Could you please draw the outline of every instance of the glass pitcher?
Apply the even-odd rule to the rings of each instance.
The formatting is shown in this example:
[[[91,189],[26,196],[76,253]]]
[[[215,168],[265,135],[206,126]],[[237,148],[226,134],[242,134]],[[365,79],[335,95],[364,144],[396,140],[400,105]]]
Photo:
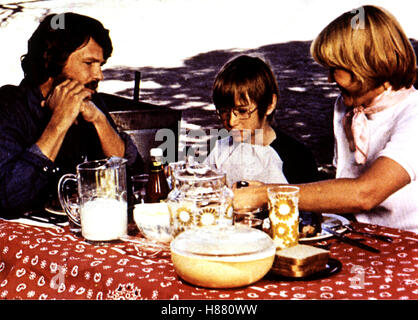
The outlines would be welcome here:
[[[187,229],[195,227],[213,225],[233,225],[233,211],[232,207],[233,191],[226,186],[226,176],[224,173],[217,171],[206,165],[200,164],[187,164],[184,169],[178,170],[174,173],[176,186],[168,195],[167,202],[170,213],[170,220],[174,236]]]
[[[78,165],[76,170],[77,174],[67,174],[62,176],[58,184],[58,194],[61,205],[71,221],[78,226],[81,226],[81,233],[84,238],[91,241],[109,241],[118,239],[119,237],[127,234],[127,223],[128,219],[127,208],[127,193],[126,164],[127,160],[119,157],[112,157],[107,159],[85,162]],[[68,195],[67,183],[77,183],[77,196]]]

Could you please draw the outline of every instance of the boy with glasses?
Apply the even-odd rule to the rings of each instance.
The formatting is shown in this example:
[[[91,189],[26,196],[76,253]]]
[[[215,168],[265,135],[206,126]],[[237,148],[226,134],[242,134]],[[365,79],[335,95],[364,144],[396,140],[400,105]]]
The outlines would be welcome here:
[[[227,181],[229,185],[244,180],[252,180],[268,183],[293,183],[310,182],[318,180],[318,173],[316,163],[311,152],[304,145],[277,129],[272,128],[271,123],[279,95],[277,82],[269,66],[259,58],[242,55],[227,63],[221,70],[215,80],[213,88],[213,99],[218,116],[225,128],[229,133],[228,137],[217,141],[206,161],[227,174]]]

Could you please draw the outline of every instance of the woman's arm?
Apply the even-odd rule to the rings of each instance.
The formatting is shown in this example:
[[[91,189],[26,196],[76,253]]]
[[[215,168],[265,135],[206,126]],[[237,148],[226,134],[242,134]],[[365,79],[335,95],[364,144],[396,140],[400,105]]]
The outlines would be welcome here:
[[[299,209],[306,211],[325,212],[351,213],[368,211],[377,206],[392,194],[399,190],[410,182],[410,178],[405,169],[396,162],[389,158],[385,157],[380,157],[375,162],[363,175],[356,179],[343,178],[298,185],[300,189]],[[246,188],[234,189],[234,207],[240,208],[247,206],[263,206],[267,201],[267,188],[274,185],[251,186]]]

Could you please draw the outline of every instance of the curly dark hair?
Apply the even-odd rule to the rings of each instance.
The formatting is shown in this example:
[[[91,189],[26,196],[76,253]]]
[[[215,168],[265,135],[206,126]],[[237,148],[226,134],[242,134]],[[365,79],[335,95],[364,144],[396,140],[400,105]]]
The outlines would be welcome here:
[[[55,14],[51,14],[45,17],[28,41],[28,49],[27,53],[21,57],[21,65],[24,72],[24,76],[26,81],[34,85],[39,85],[47,81],[49,77],[56,77],[60,75],[69,56],[73,52],[84,45],[92,38],[100,45],[103,50],[103,57],[105,61],[110,57],[113,50],[112,43],[109,34],[109,30],[105,29],[101,22],[90,17],[74,13],[68,12],[60,15]],[[64,22],[60,25],[56,26],[56,21]]]

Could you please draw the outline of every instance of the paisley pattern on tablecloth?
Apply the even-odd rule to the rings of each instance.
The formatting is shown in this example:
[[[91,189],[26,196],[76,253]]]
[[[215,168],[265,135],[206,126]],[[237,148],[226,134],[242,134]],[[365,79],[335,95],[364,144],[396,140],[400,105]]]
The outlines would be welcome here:
[[[380,249],[381,254],[374,254],[338,242],[334,239],[324,241],[333,243],[331,250],[331,257],[339,260],[343,266],[341,271],[327,278],[309,281],[278,281],[275,275],[270,274],[252,285],[243,288],[218,290],[201,288],[187,284],[178,277],[171,262],[169,252],[146,250],[132,243],[121,243],[103,246],[96,246],[88,243],[70,233],[67,228],[46,228],[31,226],[0,220],[0,299],[418,299],[418,235],[410,232],[363,224],[355,224],[362,229],[392,236],[394,240],[391,244],[367,238],[366,243]]]

